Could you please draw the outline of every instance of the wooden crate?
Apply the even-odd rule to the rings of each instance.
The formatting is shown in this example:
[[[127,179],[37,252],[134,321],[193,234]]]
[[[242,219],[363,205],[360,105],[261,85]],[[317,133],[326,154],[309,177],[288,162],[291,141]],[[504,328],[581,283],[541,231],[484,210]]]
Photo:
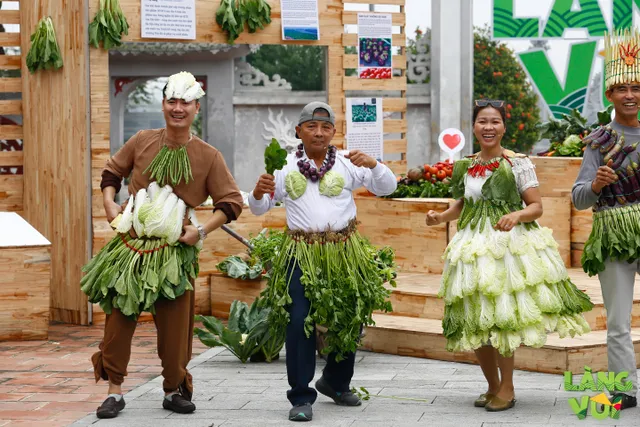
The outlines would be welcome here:
[[[535,170],[540,186],[540,192],[543,197],[571,197],[571,189],[578,175],[582,158],[557,157],[546,157],[532,156],[531,159],[535,166]]]
[[[357,217],[360,222],[359,231],[364,236],[375,246],[391,246],[395,251],[397,265],[402,272],[441,273],[443,268],[442,256],[450,238],[448,225],[444,224],[434,227],[427,227],[425,223],[426,213],[430,210],[442,212],[449,208],[452,199],[387,199],[364,197],[356,199]]]
[[[240,280],[227,277],[220,273],[215,273],[210,276],[211,302],[211,315],[221,319],[227,319],[229,314],[231,303],[235,300],[239,300],[251,304],[259,296],[261,291],[266,287],[266,280]]]
[[[34,229],[16,213],[0,212],[0,341],[14,340],[48,340],[48,330],[50,315],[50,297],[51,267],[50,242]]]

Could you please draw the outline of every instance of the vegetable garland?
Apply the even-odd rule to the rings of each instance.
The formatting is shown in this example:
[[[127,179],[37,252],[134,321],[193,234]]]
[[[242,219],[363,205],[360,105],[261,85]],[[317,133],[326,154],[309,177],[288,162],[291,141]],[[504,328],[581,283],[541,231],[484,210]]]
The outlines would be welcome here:
[[[186,185],[193,179],[190,162],[186,148],[186,144],[176,149],[169,149],[165,144],[153,160],[151,164],[145,169],[143,173],[150,172],[150,180],[156,180],[162,186],[170,182],[173,187],[177,186],[183,179]]]
[[[99,0],[100,7],[89,27],[89,43],[98,49],[101,41],[104,49],[108,50],[112,47],[119,47],[122,43],[122,35],[128,35],[129,25],[119,4],[119,0]]]
[[[38,23],[35,31],[31,36],[31,47],[26,57],[26,63],[27,67],[32,74],[36,71],[42,69],[58,69],[63,66],[63,62],[52,21],[50,17],[43,17]]]

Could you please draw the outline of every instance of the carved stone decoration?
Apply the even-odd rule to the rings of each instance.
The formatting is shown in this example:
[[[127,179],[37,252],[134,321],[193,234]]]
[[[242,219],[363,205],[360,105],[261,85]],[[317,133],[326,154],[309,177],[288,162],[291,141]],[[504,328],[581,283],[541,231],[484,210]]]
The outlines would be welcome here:
[[[270,144],[272,138],[276,138],[279,142],[282,148],[286,150],[290,153],[296,150],[296,146],[301,142],[295,138],[295,127],[294,123],[285,117],[282,109],[274,119],[274,112],[269,108],[269,113],[268,120],[272,126],[267,126],[267,122],[263,122],[263,126],[267,134],[262,133],[262,137]]]
[[[407,57],[407,76],[410,82],[417,83],[423,83],[430,75],[430,32],[428,29],[426,34],[425,34],[416,41],[416,52],[415,54],[408,52]]]
[[[236,87],[243,89],[259,89],[282,90],[291,91],[292,87],[290,83],[283,79],[277,74],[271,79],[264,73],[246,62],[237,60],[235,68],[235,77]]]

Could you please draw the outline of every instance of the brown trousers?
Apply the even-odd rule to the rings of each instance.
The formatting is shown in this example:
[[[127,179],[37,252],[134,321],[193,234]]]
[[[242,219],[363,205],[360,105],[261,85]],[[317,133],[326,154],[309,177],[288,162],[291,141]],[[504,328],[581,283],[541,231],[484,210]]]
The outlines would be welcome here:
[[[170,392],[180,389],[183,395],[190,400],[193,392],[192,376],[186,369],[192,355],[192,341],[194,325],[195,305],[195,290],[186,292],[175,300],[158,299],[155,305],[156,313],[153,317],[157,332],[157,351],[162,363],[163,388],[165,392]],[[100,351],[91,356],[97,383],[100,378],[107,380],[116,385],[122,384],[127,373],[127,367],[130,360],[132,339],[138,322],[132,320],[122,314],[120,310],[114,308],[111,314],[106,316],[106,320],[103,339],[99,346]]]

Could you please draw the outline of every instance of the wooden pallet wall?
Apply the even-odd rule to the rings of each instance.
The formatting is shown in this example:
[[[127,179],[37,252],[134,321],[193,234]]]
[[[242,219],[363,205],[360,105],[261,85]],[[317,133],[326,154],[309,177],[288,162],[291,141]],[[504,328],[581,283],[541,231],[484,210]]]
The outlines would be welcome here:
[[[89,259],[90,229],[90,216],[88,190],[90,185],[89,170],[88,61],[89,63],[87,0],[66,0],[63,8],[58,0],[28,0],[21,3],[22,52],[26,55],[31,46],[30,37],[42,17],[51,16],[64,64],[61,69],[29,73],[24,60],[22,69],[25,134],[26,142],[24,156],[24,203],[25,219],[51,242],[51,320],[80,324],[88,324],[88,308],[86,296],[80,291],[81,268]]]
[[[14,29],[9,28],[12,32],[7,32],[6,25],[20,25],[20,10],[8,10],[0,9],[0,24],[5,25],[5,32],[0,32],[0,45],[6,53],[0,56],[0,92],[3,96],[0,100],[0,139],[12,148],[10,149],[0,147],[0,168],[18,168],[18,174],[0,174],[0,211],[14,211],[22,214],[23,208],[23,190],[24,180],[22,172],[23,162],[23,151],[15,149],[18,141],[23,139],[23,129],[20,120],[13,120],[5,116],[22,116],[22,102],[19,95],[22,91],[22,80],[17,71],[21,66],[22,55],[15,54],[21,43],[21,34]],[[18,76],[10,76],[6,74],[18,74]],[[5,97],[17,98],[19,99],[4,99]]]
[[[401,74],[390,79],[361,79],[356,76],[347,76],[345,71],[358,68],[358,54],[344,54],[345,48],[357,46],[358,40],[357,34],[347,33],[343,34],[342,61],[342,90],[340,95],[341,99],[338,111],[342,119],[338,126],[344,136],[346,132],[346,123],[344,119],[346,111],[346,101],[343,92],[374,92],[382,96],[386,93],[393,92],[394,97],[385,97],[383,101],[383,113],[399,113],[399,118],[385,118],[383,122],[383,130],[385,134],[397,134],[401,137],[395,139],[385,138],[384,145],[384,157],[393,154],[400,154],[400,160],[385,162],[396,174],[406,173],[407,167],[406,157],[407,147],[407,103],[406,92],[407,88],[406,75],[406,50],[405,27],[406,22],[405,7],[405,0],[342,0],[346,4],[355,4],[397,6],[398,12],[365,12],[369,13],[391,13],[393,26],[400,26],[400,34],[393,34],[392,41],[392,46],[398,48],[398,53],[392,56],[392,64],[394,71]],[[358,12],[350,11],[343,11],[343,25],[356,25],[358,21]],[[339,106],[332,104],[333,109]]]

